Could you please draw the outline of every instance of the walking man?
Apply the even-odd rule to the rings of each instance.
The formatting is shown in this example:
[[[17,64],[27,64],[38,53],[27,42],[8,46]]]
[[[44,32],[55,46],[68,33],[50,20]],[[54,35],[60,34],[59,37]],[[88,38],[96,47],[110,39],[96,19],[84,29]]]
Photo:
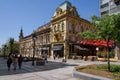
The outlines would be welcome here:
[[[12,62],[12,57],[10,55],[7,60],[7,64],[8,70],[9,72]]]
[[[21,54],[20,55],[18,58],[18,63],[19,69],[21,69],[23,58]]]

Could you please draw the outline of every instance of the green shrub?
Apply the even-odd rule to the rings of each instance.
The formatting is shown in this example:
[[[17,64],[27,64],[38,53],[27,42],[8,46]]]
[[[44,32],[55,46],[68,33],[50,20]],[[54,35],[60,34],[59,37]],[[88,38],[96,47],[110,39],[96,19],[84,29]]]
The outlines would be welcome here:
[[[107,69],[107,65],[98,65],[96,68],[99,70],[106,70]]]
[[[111,65],[111,71],[114,72],[120,72],[120,66],[116,65]]]

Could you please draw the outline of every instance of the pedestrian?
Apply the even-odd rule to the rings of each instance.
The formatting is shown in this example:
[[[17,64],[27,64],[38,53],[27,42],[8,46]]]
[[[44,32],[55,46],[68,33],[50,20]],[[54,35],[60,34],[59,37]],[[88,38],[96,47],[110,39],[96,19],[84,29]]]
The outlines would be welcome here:
[[[10,55],[7,60],[7,64],[8,70],[9,72],[12,62],[12,57]]]
[[[47,62],[47,54],[46,53],[44,54],[45,62]]]
[[[56,55],[55,52],[53,56],[54,60],[56,59]]]
[[[19,69],[21,69],[23,58],[21,54],[20,55],[18,58],[18,63]]]
[[[13,65],[15,71],[17,67],[17,63],[18,59],[16,53],[13,57]]]
[[[66,62],[65,63],[67,62],[66,57],[65,55],[62,60],[62,62]]]

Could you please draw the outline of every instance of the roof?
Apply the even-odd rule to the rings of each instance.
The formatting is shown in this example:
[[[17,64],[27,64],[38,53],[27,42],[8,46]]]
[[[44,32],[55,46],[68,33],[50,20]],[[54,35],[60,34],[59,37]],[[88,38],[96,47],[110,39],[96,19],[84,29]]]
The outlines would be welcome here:
[[[61,4],[60,5],[58,8],[62,9],[62,11],[69,11],[69,10],[72,6],[72,5],[69,1],[65,1]],[[56,13],[56,11],[54,14],[55,17]]]
[[[68,10],[71,6],[72,7],[71,3],[69,1],[65,1],[61,4],[60,4],[59,8],[61,8],[64,12],[64,10]]]
[[[36,31],[39,31],[44,29],[49,28],[51,23],[49,22],[45,24],[39,27],[38,27]]]

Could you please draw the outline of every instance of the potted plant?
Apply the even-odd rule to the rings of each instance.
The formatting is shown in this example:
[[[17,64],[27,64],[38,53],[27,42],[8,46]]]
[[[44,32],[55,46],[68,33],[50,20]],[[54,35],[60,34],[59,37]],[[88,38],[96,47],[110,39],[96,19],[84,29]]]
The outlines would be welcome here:
[[[100,61],[106,61],[107,59],[107,53],[105,51],[101,51],[97,53],[98,59]]]
[[[90,56],[90,61],[94,61],[94,57],[92,56]]]
[[[88,57],[86,55],[85,57],[84,55],[83,60],[86,61]]]

